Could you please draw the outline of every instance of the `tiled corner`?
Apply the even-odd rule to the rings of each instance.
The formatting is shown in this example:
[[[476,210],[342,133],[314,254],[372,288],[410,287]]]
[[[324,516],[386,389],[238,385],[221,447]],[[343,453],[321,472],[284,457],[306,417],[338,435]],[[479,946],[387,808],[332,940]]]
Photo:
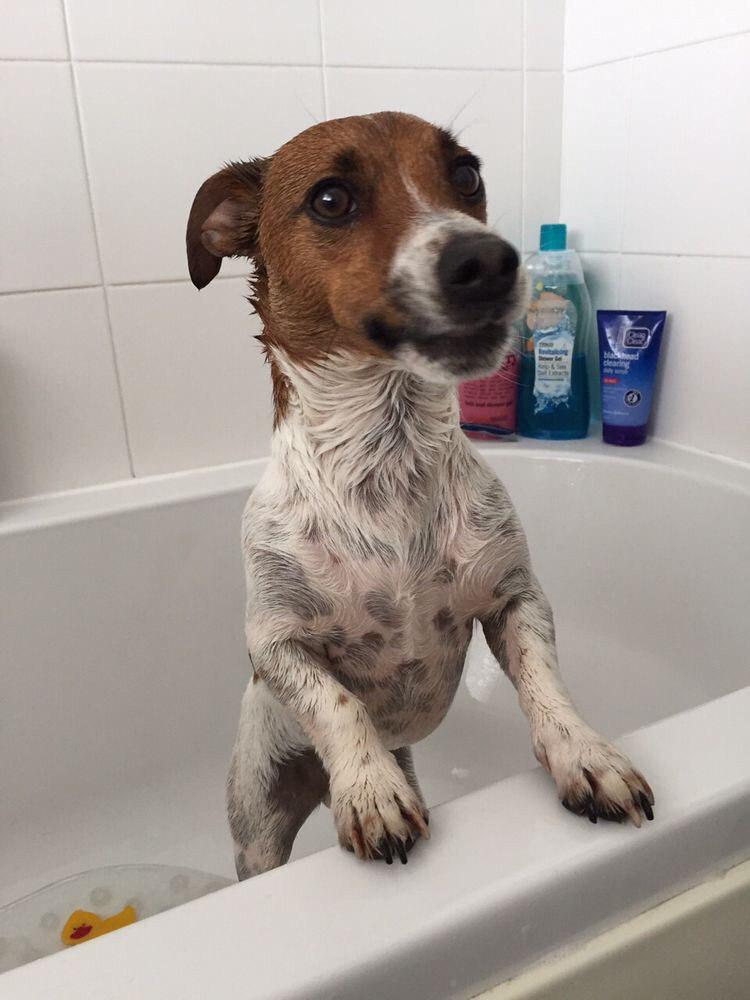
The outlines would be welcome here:
[[[0,59],[68,59],[68,54],[62,0],[0,0]]]
[[[561,220],[568,224],[575,245],[580,251],[620,251],[621,245],[625,181],[628,157],[628,125],[631,67],[627,62],[597,67],[566,75],[564,95],[561,196]]]
[[[659,365],[658,392],[654,418],[654,435],[665,439],[750,463],[750,436],[748,432],[747,393],[747,330],[742,318],[746,314],[750,281],[750,259],[722,259],[706,257],[669,257],[626,255],[622,258],[621,302],[623,307],[668,310],[668,325]]]
[[[563,57],[565,0],[525,0],[525,70],[562,70]]]
[[[520,245],[522,111],[522,82],[520,73],[436,70],[327,69],[329,117],[369,113],[384,110],[400,110],[418,115],[437,124],[454,127],[462,141],[483,160],[483,173],[488,194],[488,221],[495,226],[513,243]]]
[[[242,279],[216,280],[200,292],[186,282],[110,288],[110,309],[135,472],[138,477],[242,460],[268,454],[271,430],[270,374],[254,335],[260,332],[258,319],[250,316],[246,283]]]
[[[320,37],[317,0],[223,0],[207,2],[178,0],[130,0],[126,3],[97,0],[67,0],[73,58],[89,60],[131,60],[135,61],[300,64],[318,64],[320,59]]]
[[[0,500],[67,489],[129,477],[130,470],[102,289],[79,289],[3,296],[0,303]]]
[[[404,3],[400,0],[322,0],[322,22],[325,56],[328,66],[353,66],[476,68],[520,69],[522,63],[522,0],[465,0],[461,2]]]
[[[77,66],[84,132],[105,278],[110,283],[186,278],[184,236],[190,205],[199,186],[228,160],[270,154],[287,139],[324,117],[320,69],[98,64],[82,63]],[[223,273],[244,273],[244,261],[228,261]]]
[[[624,250],[641,252],[746,255],[750,246],[750,168],[750,118],[746,101],[750,88],[750,33],[634,59],[630,149],[630,170],[624,214]]]
[[[0,145],[4,152],[0,159],[0,214],[3,230],[0,246],[0,291],[28,290],[92,284],[99,281],[97,254],[69,65],[62,63],[2,62],[0,66]]]
[[[686,45],[721,36],[750,30],[750,5],[744,0],[716,0],[686,4],[683,0],[626,0],[610,0],[606,3],[596,0],[566,0],[565,53],[566,69],[573,69],[682,45]]]
[[[528,72],[526,76],[526,101],[524,139],[525,143],[524,162],[524,220],[523,249],[528,252],[538,249],[540,224],[558,221],[560,209],[560,168],[562,121],[562,78],[560,72]]]

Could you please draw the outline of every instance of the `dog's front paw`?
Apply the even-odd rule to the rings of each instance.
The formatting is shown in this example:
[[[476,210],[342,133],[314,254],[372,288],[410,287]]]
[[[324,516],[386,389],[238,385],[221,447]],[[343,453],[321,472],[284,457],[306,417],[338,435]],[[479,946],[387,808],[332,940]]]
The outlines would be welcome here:
[[[639,828],[644,815],[649,820],[653,820],[654,795],[647,781],[633,766],[628,758],[600,735],[589,729],[574,731],[556,729],[547,731],[535,741],[535,755],[555,780],[562,804],[573,813],[587,816],[593,824],[600,818],[622,822],[629,818]]]
[[[418,838],[429,839],[428,812],[423,802],[407,782],[397,764],[389,756],[374,767],[363,768],[351,781],[331,781],[331,806],[340,842],[343,847],[354,852],[361,859],[383,859],[391,865],[395,855],[406,865],[408,852]]]

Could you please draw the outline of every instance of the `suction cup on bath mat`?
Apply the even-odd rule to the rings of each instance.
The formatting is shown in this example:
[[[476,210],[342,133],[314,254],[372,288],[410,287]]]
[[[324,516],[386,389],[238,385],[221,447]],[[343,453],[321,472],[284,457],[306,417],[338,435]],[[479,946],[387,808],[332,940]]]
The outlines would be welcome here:
[[[92,869],[51,884],[0,908],[0,973],[69,947],[74,946],[232,884],[232,880],[192,869],[160,865],[124,865]]]

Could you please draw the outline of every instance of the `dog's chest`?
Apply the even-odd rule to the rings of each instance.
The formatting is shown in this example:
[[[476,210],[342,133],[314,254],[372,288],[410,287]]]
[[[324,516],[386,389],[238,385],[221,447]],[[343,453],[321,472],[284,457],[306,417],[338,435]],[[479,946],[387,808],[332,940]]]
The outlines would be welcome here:
[[[474,620],[471,589],[464,586],[455,556],[435,541],[428,546],[418,539],[405,540],[401,556],[355,560],[341,552],[308,552],[306,562],[309,576],[319,581],[331,599],[332,613],[316,623],[316,644],[333,676],[365,703],[386,744],[396,747],[423,738],[437,726],[449,708],[459,682]]]

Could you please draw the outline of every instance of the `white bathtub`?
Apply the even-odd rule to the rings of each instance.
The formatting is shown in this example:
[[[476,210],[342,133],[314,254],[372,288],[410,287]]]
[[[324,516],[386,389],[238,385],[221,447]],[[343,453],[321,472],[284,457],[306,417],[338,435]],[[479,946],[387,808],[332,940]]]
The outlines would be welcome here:
[[[442,727],[415,750],[417,768],[433,812],[433,840],[416,848],[407,866],[364,865],[336,848],[328,810],[321,809],[302,830],[291,865],[0,977],[1,998],[266,998],[463,998],[512,975],[535,958],[634,914],[750,854],[750,672],[748,668],[750,533],[750,469],[654,444],[630,453],[588,442],[554,448],[502,444],[486,451],[514,498],[528,532],[536,567],[556,610],[562,670],[584,715],[601,730],[619,738],[656,789],[656,820],[642,829],[584,822],[561,809],[550,781],[536,766],[513,690],[477,641],[455,704]],[[243,580],[238,543],[240,511],[263,463],[251,463],[88,490],[0,506],[0,595],[2,675],[0,737],[0,905],[62,876],[100,865],[161,862],[232,874],[232,854],[224,817],[223,784],[248,662],[243,646]]]

